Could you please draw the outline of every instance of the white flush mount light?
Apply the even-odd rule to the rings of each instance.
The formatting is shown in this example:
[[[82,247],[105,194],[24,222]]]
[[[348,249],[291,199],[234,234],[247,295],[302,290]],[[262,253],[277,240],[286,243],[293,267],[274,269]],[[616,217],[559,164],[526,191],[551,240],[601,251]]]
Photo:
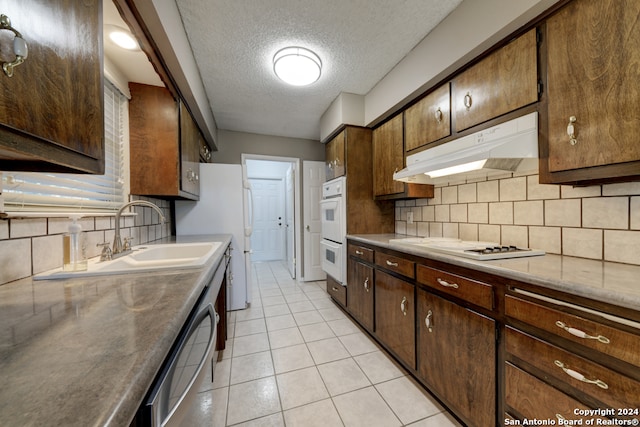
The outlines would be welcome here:
[[[130,50],[140,50],[138,43],[129,30],[120,27],[115,25],[105,25],[110,40],[118,46],[125,49]]]
[[[289,84],[296,86],[303,86],[311,84],[318,80],[321,74],[322,63],[319,57],[313,52],[307,49],[300,47],[288,47],[278,51],[274,56],[273,60],[274,72],[280,79]]]

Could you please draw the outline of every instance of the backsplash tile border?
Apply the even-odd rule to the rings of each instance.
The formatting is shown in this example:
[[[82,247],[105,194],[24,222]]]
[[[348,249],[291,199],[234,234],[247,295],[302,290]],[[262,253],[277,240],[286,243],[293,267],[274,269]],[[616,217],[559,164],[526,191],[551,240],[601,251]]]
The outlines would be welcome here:
[[[62,266],[62,235],[68,231],[69,218],[46,217],[44,218],[13,218],[0,220],[0,285],[7,283]],[[161,224],[157,213],[151,209],[138,206],[132,207],[137,216],[122,216],[121,221],[121,233],[123,237],[133,237],[133,245],[142,244],[171,236],[172,222],[170,201],[150,198],[133,196],[131,200],[137,199],[150,201],[160,207],[166,219],[165,223]],[[79,221],[85,234],[87,256],[91,258],[99,255],[101,250],[96,245],[103,242],[112,242],[115,234],[115,217],[84,217]]]
[[[495,241],[501,244],[515,244],[519,246],[542,249],[549,253],[630,264],[640,265],[640,182],[577,187],[563,185],[539,184],[537,174],[523,175],[503,176],[483,181],[465,182],[435,187],[434,198],[427,199],[401,200],[396,202],[396,233],[427,237],[454,237],[466,240]],[[406,217],[409,211],[413,212],[414,222],[409,224]]]

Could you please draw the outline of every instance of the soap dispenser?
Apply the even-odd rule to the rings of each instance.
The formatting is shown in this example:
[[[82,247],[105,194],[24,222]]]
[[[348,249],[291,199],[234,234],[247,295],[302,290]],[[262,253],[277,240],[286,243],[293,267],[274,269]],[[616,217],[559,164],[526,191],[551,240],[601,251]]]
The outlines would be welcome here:
[[[85,250],[84,234],[82,232],[82,228],[78,221],[81,217],[81,215],[70,215],[71,222],[67,233],[63,235],[63,271],[83,271],[87,270],[87,262]]]

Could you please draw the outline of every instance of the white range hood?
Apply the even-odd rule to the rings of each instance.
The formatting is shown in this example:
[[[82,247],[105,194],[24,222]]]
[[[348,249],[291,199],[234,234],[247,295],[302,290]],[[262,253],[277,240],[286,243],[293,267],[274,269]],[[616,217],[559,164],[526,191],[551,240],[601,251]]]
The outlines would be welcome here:
[[[407,168],[393,174],[394,180],[412,183],[424,183],[431,184],[451,180],[447,177],[460,174],[468,178],[474,178],[507,171],[518,172],[538,169],[538,120],[537,111],[529,114],[455,140],[450,141],[433,148],[406,157]]]

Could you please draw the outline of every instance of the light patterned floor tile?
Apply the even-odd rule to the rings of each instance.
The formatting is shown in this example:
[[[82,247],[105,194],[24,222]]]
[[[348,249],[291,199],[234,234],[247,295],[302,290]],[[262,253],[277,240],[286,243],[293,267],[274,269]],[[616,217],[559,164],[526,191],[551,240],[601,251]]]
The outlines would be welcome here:
[[[375,343],[363,332],[359,332],[354,334],[340,336],[339,338],[342,343],[352,356],[355,356],[379,350]]]
[[[317,365],[349,357],[350,355],[339,340],[340,339],[333,337],[335,338],[331,338],[307,343],[307,346],[314,360]]]
[[[343,424],[335,408],[331,399],[324,400],[309,404],[285,411],[284,414],[286,425],[290,427],[342,427]]]
[[[340,395],[332,398],[340,416],[346,427],[392,427],[401,426],[401,422],[394,414],[386,403],[373,387],[368,387],[353,392]]]
[[[354,358],[360,367],[374,385],[375,384],[404,376],[405,372],[393,361],[390,358],[380,351],[375,351],[368,353],[362,354]]]
[[[331,396],[335,396],[370,386],[371,384],[356,362],[351,358],[349,358],[319,365],[317,367],[322,377]]]
[[[277,375],[276,377],[283,410],[289,409],[328,398],[329,395],[316,366],[293,371]]]
[[[314,364],[313,360],[305,344],[298,345],[272,350],[272,354],[275,371],[277,374],[285,372],[313,366]]]
[[[443,411],[443,409],[435,400],[419,390],[417,386],[407,377],[403,377],[382,383],[375,386],[378,391],[397,416],[405,425],[433,415]]]
[[[229,388],[229,394],[227,414],[227,424],[231,425],[251,420],[273,414],[281,411],[279,396],[275,376],[234,385]]]
[[[270,351],[266,351],[233,358],[231,364],[231,369],[230,384],[232,385],[261,378],[268,377],[274,375],[274,369]]]
[[[289,328],[297,326],[296,322],[292,314],[285,314],[285,315],[269,317],[265,319],[268,332],[269,331],[273,331],[281,329]]]
[[[304,342],[302,335],[297,327],[292,328],[288,328],[269,332],[269,340],[271,349],[276,349],[305,343]]]
[[[304,325],[299,328],[304,338],[305,342],[309,342],[334,337],[335,335],[329,326],[325,323],[316,323],[318,324]]]
[[[233,357],[242,356],[248,354],[269,350],[269,341],[267,333],[259,333],[257,334],[241,336],[234,339],[233,353]]]

